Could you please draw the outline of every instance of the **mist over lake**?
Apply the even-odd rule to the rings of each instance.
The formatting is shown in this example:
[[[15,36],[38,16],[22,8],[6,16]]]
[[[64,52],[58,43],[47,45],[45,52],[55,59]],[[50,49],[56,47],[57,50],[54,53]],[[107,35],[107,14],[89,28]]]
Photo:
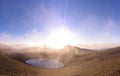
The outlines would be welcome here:
[[[40,67],[52,69],[56,69],[64,67],[64,65],[60,62],[57,60],[52,60],[38,59],[28,59],[30,60],[26,60],[26,63],[37,67]]]

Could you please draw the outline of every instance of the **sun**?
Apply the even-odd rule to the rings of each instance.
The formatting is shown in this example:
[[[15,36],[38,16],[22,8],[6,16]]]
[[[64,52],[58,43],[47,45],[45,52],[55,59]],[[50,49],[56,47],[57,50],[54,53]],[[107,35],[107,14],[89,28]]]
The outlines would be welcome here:
[[[52,29],[54,30],[50,31],[49,35],[48,33],[47,36],[43,39],[42,40],[36,39],[36,41],[34,40],[29,42],[28,44],[31,46],[45,46],[59,49],[64,48],[64,46],[69,45],[77,45],[79,41],[77,38],[78,38],[76,34],[74,33],[69,29],[64,27],[65,28],[62,27],[60,28]]]
[[[75,36],[69,29],[63,28],[60,28],[56,29],[49,34],[46,40],[45,45],[49,46],[50,47],[58,48],[62,48],[67,45],[73,45],[77,43],[77,40]]]

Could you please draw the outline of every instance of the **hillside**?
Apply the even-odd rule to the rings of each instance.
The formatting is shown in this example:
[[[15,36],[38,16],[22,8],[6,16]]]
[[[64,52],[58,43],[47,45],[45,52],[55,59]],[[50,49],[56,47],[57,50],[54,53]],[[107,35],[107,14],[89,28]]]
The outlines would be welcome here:
[[[12,59],[7,57],[8,56],[5,56],[0,53],[0,76],[34,76],[38,74],[36,73],[34,68],[25,64]]]
[[[33,57],[31,54],[33,53],[24,54],[26,53],[22,53],[19,56],[15,55],[14,56],[18,56],[16,58],[12,58],[8,57],[7,56],[0,53],[0,76],[120,76],[120,47],[111,48],[103,51],[98,51],[86,49],[81,48],[72,46],[67,46],[66,48],[62,49],[62,51],[66,51],[61,54],[55,53],[44,53],[46,52],[38,53],[39,54],[34,53]],[[64,67],[59,69],[49,69],[33,67],[33,66],[25,64],[24,61],[25,60],[30,58],[31,55],[34,59],[34,57],[35,55],[45,57],[48,59],[49,58],[57,58],[54,56],[58,56],[60,57],[60,61],[64,64]],[[19,58],[24,60],[23,61],[19,60]],[[26,59],[24,58],[25,56],[26,58]],[[33,48],[32,50],[34,50]]]

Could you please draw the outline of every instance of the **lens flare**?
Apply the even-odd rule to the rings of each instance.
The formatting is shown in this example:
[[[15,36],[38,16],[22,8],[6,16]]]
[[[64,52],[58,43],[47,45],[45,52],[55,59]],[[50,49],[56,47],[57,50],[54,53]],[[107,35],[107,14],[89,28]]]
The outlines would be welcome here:
[[[51,32],[47,39],[46,38],[46,43],[44,43],[48,46],[56,48],[62,48],[67,45],[75,45],[77,42],[77,40],[75,36],[69,29],[64,28],[60,28],[58,29],[57,29]]]

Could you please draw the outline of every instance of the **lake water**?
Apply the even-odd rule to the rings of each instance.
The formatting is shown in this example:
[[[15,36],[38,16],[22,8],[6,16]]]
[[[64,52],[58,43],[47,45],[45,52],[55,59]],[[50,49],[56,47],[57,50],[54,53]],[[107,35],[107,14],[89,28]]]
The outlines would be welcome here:
[[[56,69],[64,67],[64,65],[60,62],[57,60],[52,60],[38,59],[28,59],[30,60],[26,60],[26,63],[37,67],[40,67],[52,69]]]

